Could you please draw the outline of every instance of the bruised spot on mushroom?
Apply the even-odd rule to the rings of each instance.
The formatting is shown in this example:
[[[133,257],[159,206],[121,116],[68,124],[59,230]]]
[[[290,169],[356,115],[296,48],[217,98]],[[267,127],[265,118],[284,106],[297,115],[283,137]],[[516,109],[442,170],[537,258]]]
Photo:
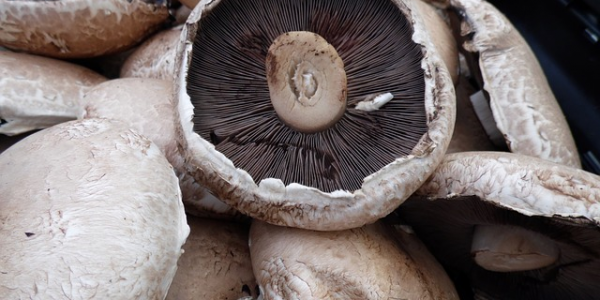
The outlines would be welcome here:
[[[25,234],[27,237],[31,237],[31,236],[35,235],[35,233],[29,232],[25,232]]]
[[[189,69],[187,90],[194,108],[194,130],[203,138],[210,141],[239,168],[248,172],[256,182],[269,178],[280,178],[285,184],[298,183],[328,192],[360,189],[364,179],[400,157],[410,154],[428,129],[424,102],[425,96],[425,79],[421,63],[423,56],[420,46],[412,41],[412,27],[398,7],[391,1],[380,0],[353,2],[339,0],[325,1],[262,1],[246,2],[232,0],[223,1],[202,16],[194,43],[191,65]],[[339,91],[340,115],[334,113],[321,125],[305,128],[290,123],[273,104],[273,94],[270,90],[274,83],[293,85],[301,89],[291,89],[299,98],[303,88],[309,101],[315,101],[319,92]],[[308,47],[290,55],[306,59],[294,65],[298,68],[283,82],[280,77],[269,80],[277,69],[286,64],[279,58],[268,60],[269,49],[278,38],[287,39],[297,32],[307,32],[324,40],[319,45],[328,44],[332,50]],[[324,60],[336,56],[340,58],[341,69],[345,74],[346,87],[342,86],[342,81],[330,81],[329,72],[323,82],[314,72],[295,72],[309,66],[310,60]],[[367,111],[355,107],[370,96],[389,92],[393,97],[381,107]],[[308,37],[293,39],[281,44],[286,45],[296,41],[297,50],[310,44]],[[310,112],[296,116],[300,121],[313,117]],[[317,70],[329,70],[330,66],[315,63]],[[311,120],[302,123],[311,125]]]

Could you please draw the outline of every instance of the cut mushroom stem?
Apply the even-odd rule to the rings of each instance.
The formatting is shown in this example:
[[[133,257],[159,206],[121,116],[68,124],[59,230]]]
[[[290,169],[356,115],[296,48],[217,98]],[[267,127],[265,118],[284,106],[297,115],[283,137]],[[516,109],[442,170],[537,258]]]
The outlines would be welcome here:
[[[344,114],[346,105],[347,83],[343,62],[334,47],[318,34],[305,31],[286,32],[275,39],[269,49],[266,60],[266,69],[271,101],[277,114],[282,121],[295,130],[306,133],[312,133],[324,130],[335,124]]]
[[[559,258],[559,249],[555,242],[549,238],[539,233],[518,227],[505,225],[477,225],[474,231],[471,248],[471,253],[476,263],[483,268],[490,271],[501,272],[527,271],[542,268],[553,264]]]

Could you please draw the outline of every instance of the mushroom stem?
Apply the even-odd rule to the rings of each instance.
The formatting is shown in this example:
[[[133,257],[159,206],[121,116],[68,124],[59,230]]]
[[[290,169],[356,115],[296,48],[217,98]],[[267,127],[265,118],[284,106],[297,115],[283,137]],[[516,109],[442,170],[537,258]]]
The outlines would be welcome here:
[[[281,120],[296,131],[307,133],[312,133],[322,131],[334,125],[344,115],[346,104],[347,81],[343,63],[335,48],[328,43],[324,38],[313,32],[298,31],[284,33],[275,39],[269,49],[266,60],[266,69],[271,101],[276,112]]]
[[[507,225],[477,225],[474,231],[471,248],[471,253],[476,263],[483,268],[490,271],[503,272],[509,272],[533,270],[545,267],[551,265],[558,259],[560,252],[555,242],[551,239],[539,233],[518,227]]]

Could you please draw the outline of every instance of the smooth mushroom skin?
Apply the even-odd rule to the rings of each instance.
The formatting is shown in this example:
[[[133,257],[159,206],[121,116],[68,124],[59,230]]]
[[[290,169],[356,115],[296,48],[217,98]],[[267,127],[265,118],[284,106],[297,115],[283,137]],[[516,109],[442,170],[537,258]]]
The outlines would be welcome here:
[[[178,269],[165,300],[234,299],[251,296],[255,300],[258,295],[258,287],[253,273],[248,244],[249,224],[199,218],[188,216],[188,222],[191,228],[190,235],[183,247],[184,251],[178,263]]]
[[[76,119],[80,111],[80,100],[85,92],[108,79],[86,68],[58,60],[31,55],[6,51],[0,51],[0,119],[4,120],[0,124],[0,134],[13,135],[47,127],[64,122]]]
[[[174,68],[176,52],[175,52],[181,33],[182,27],[176,27],[159,32],[151,37],[138,47],[127,59],[121,68],[120,73],[121,78],[129,77],[146,78],[152,78],[174,81]]]
[[[237,211],[210,194],[205,188],[184,172],[184,162],[181,152],[179,142],[181,138],[177,110],[172,102],[173,84],[166,80],[142,78],[122,78],[105,82],[89,90],[82,99],[82,111],[78,118],[82,119],[97,118],[108,118],[122,121],[154,142],[164,154],[176,171],[179,178],[186,211],[191,212],[196,215],[224,218],[241,217]]]
[[[33,134],[11,147],[0,155],[0,243],[2,250],[0,257],[0,293],[3,299],[91,299],[164,299],[176,270],[182,246],[189,233],[176,175],[158,147],[120,122],[103,119],[90,119],[60,124]]]
[[[1,0],[0,8],[0,45],[13,50],[23,51],[34,54],[58,58],[80,58],[93,57],[115,53],[126,49],[134,45],[154,31],[168,19],[168,10],[164,1],[122,0],[108,0],[104,1],[86,0],[32,1],[19,1]]]
[[[542,158],[576,168],[581,168],[581,163],[575,143],[566,120],[555,98],[538,61],[527,43],[506,17],[488,2],[480,0],[452,0],[451,5],[463,18],[461,25],[461,35],[466,38],[463,48],[467,51],[479,55],[478,66],[483,78],[483,88],[489,95],[490,105],[497,127],[503,135],[511,152]]]
[[[447,155],[431,178],[409,199],[396,212],[405,223],[411,226],[449,273],[455,282],[466,282],[478,294],[486,295],[487,299],[595,299],[600,292],[597,283],[600,279],[600,202],[600,176],[540,159],[517,154],[494,152],[467,152]],[[508,234],[512,225],[544,236],[540,241],[551,246],[542,246],[549,256],[557,257],[556,262],[525,270],[503,270],[499,272],[490,271],[478,265],[473,256],[472,248],[477,226],[508,226]],[[522,244],[504,244],[508,252],[529,247],[529,241]],[[488,237],[491,246],[503,237],[500,233]],[[528,253],[514,255],[519,259],[527,259]],[[551,247],[558,247],[558,254],[552,254]],[[466,297],[473,291],[468,291],[461,297]]]
[[[261,293],[265,300],[286,299],[435,299],[458,299],[456,291],[440,265],[429,255],[433,261],[423,260],[424,255],[415,260],[404,244],[419,243],[414,236],[410,237],[405,236],[399,245],[388,230],[381,222],[354,229],[334,232],[322,232],[276,226],[254,220],[250,232],[250,249],[255,275],[261,289]],[[408,249],[427,252],[426,248],[416,245],[406,245]]]
[[[399,155],[384,166],[363,178],[359,188],[350,190],[339,189],[327,191],[297,183],[284,183],[281,179],[272,177],[256,180],[247,171],[235,166],[232,160],[216,149],[214,145],[194,132],[194,108],[188,93],[188,68],[192,63],[193,42],[202,16],[209,13],[219,5],[220,1],[201,1],[191,14],[182,33],[188,40],[181,41],[178,48],[177,81],[176,88],[183,131],[185,135],[184,147],[188,173],[210,189],[218,198],[247,215],[274,224],[318,230],[339,230],[357,227],[373,222],[389,213],[422,184],[439,162],[447,147],[454,122],[454,90],[447,69],[434,51],[427,51],[434,48],[412,2],[394,1],[399,13],[404,13],[414,30],[411,37],[421,50],[423,57],[420,66],[424,74],[424,104],[427,133],[422,135],[407,155]],[[300,166],[282,166],[291,170],[299,170]],[[270,164],[278,164],[282,161],[272,160]]]

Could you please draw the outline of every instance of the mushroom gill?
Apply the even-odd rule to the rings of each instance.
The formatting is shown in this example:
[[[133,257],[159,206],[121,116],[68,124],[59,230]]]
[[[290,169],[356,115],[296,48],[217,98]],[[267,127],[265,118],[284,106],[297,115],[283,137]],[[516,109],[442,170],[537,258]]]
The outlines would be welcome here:
[[[409,154],[428,130],[424,101],[425,87],[421,48],[411,40],[412,27],[400,9],[391,1],[382,0],[349,2],[340,0],[322,1],[257,1],[223,0],[205,13],[200,20],[189,70],[187,91],[194,106],[194,130],[203,138],[209,141],[239,168],[246,170],[257,183],[266,178],[280,178],[285,184],[298,183],[325,191],[360,189],[364,178],[400,157]],[[293,129],[273,107],[266,71],[266,59],[274,40],[283,34],[295,31],[312,32],[323,38],[341,58],[347,82],[346,102],[339,120],[327,123],[324,127],[304,132]],[[377,109],[368,111],[356,108],[358,104],[389,92],[394,98]],[[327,81],[309,87],[309,96],[317,95],[320,88],[343,89]],[[296,116],[301,120],[309,117],[312,113]],[[306,57],[306,50],[299,50],[298,56]],[[319,79],[307,73],[305,79],[310,80]],[[296,67],[307,65],[299,62]]]

